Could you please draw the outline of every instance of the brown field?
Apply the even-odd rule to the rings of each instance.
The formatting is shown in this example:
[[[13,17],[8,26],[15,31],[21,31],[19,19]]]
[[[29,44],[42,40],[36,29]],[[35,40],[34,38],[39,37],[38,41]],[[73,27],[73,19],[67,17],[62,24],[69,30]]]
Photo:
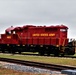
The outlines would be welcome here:
[[[29,72],[31,73],[25,72],[20,72],[8,69],[2,68],[0,68],[0,75],[66,75],[64,74],[43,74],[37,73],[33,73]]]
[[[0,68],[0,75],[50,75],[48,74],[44,74],[32,73],[24,72],[20,72],[8,69]]]

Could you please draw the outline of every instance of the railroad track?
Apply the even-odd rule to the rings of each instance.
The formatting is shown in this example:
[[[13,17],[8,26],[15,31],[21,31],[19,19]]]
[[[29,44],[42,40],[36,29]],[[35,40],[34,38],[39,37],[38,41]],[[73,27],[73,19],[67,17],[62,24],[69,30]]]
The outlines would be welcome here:
[[[49,55],[51,56],[43,55],[45,57],[53,57],[64,58],[76,58],[76,56],[57,56]],[[41,56],[38,54],[22,54],[20,55],[24,55],[35,56]]]
[[[43,55],[43,56],[52,57],[58,57],[69,58],[76,58],[76,56],[71,56],[73,55],[69,56],[71,55],[60,56],[56,56],[52,55],[48,56],[47,55]],[[22,55],[26,55],[37,56],[41,56],[38,54],[32,54],[34,53],[30,54],[26,53],[27,54],[20,54]]]
[[[76,58],[76,56],[71,56],[67,55],[63,56],[56,56],[52,55],[48,56],[47,55],[43,55],[45,58],[45,56],[48,57],[55,57],[66,58]],[[34,56],[41,56],[38,54],[31,54],[25,53],[27,54],[17,54],[19,55],[23,55]],[[11,54],[9,53],[4,53],[7,54]],[[14,53],[14,55],[15,55],[15,54]]]
[[[0,58],[0,61],[8,62],[18,64],[30,66],[41,68],[52,70],[60,71],[63,70],[69,69],[73,70],[76,69],[76,67],[69,66],[65,66],[52,64],[41,63],[39,62],[27,61],[14,59],[4,58]]]

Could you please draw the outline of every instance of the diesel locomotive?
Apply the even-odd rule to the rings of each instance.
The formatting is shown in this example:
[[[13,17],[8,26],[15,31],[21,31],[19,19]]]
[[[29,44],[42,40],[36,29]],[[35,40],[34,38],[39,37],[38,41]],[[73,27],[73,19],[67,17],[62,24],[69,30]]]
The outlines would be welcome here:
[[[54,54],[56,56],[63,55],[67,54],[65,55],[74,55],[75,53],[75,42],[74,40],[70,42],[69,43],[69,39],[67,37],[68,27],[64,25],[60,25],[52,26],[54,25],[50,26],[39,26],[29,25],[25,25],[22,27],[14,27],[12,26],[6,29],[4,34],[0,34],[0,51],[4,53],[5,52],[13,53],[18,52],[19,52],[19,54],[22,52],[37,52],[41,55],[48,54],[46,55]]]

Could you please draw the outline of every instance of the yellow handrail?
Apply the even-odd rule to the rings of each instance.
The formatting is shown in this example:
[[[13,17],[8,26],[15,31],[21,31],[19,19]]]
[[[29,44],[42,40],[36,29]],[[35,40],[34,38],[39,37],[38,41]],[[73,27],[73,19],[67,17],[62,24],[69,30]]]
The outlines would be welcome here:
[[[65,44],[65,40],[67,39],[64,39],[62,46],[66,45]]]

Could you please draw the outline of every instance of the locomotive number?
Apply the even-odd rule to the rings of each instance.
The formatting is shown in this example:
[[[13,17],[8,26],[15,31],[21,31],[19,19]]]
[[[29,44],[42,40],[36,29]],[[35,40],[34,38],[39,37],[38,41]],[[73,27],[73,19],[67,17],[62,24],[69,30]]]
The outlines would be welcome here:
[[[11,39],[11,36],[7,36],[8,39]]]

